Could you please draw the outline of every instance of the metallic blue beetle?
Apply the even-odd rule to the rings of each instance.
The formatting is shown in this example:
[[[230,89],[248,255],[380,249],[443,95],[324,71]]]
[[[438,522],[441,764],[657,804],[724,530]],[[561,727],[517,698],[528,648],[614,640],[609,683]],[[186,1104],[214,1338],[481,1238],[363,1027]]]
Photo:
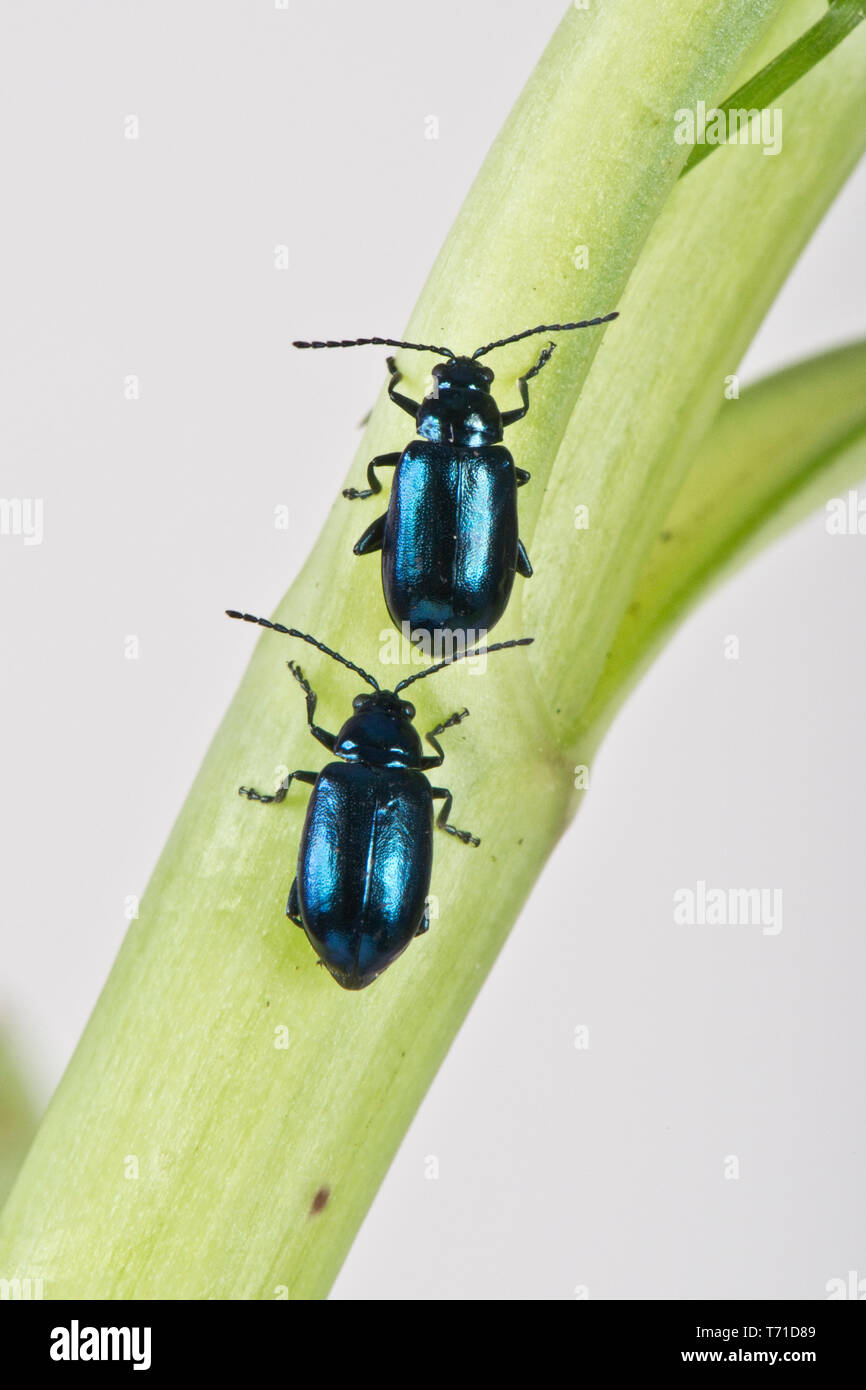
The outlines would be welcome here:
[[[401,378],[393,357],[387,359],[390,376],[388,392],[392,401],[415,418],[418,437],[402,451],[376,456],[367,467],[368,489],[345,489],[348,499],[365,498],[382,491],[376,469],[395,468],[387,511],[369,526],[354,547],[355,555],[382,551],[382,584],[388,610],[397,628],[408,627],[410,636],[447,631],[461,632],[478,641],[498,622],[507,607],[516,572],[527,578],[534,572],[518,532],[517,489],[529,481],[530,473],[516,466],[511,454],[501,443],[504,429],[526,416],[529,408],[528,383],[550,359],[556,344],[549,342],[533,367],[517,381],[522,407],[501,413],[490,391],[495,373],[477,360],[492,350],[535,334],[583,328],[607,323],[618,314],[573,323],[541,325],[477,349],[471,357],[456,356],[449,348],[378,338],[337,341],[295,341],[294,347],[316,349],[376,344],[433,352],[450,360],[433,368],[433,388],[420,404],[395,390]]]
[[[306,694],[307,723],[313,736],[342,761],[328,763],[320,772],[297,770],[287,775],[273,796],[241,786],[239,794],[263,803],[283,802],[293,780],[313,785],[299,848],[296,877],[291,886],[286,913],[302,929],[322,962],[341,986],[353,991],[371,984],[430,924],[426,903],[432,870],[433,800],[443,800],[435,825],[469,845],[478,846],[480,840],[447,822],[453,799],[448,788],[432,786],[425,773],[442,765],[445,755],[436,737],[468,716],[466,708],[438,724],[425,736],[436,752],[426,756],[414,724],[415,708],[399,694],[408,685],[464,658],[530,643],[532,639],[520,639],[460,652],[399,682],[393,692],[381,690],[372,676],[309,635],[233,609],[227,615],[303,640],[360,675],[374,690],[353,699],[353,713],[336,735],[315,725],[316,696],[296,663],[288,666]]]

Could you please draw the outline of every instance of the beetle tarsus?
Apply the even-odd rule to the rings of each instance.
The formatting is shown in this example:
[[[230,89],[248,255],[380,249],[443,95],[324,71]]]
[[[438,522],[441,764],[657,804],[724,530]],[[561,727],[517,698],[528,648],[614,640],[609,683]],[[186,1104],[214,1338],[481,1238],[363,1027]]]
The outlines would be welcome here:
[[[275,804],[284,800],[290,785],[291,777],[283,781],[275,794],[262,794],[254,788],[241,786],[238,790],[238,794],[244,796],[251,801],[256,801],[263,804]]]
[[[313,785],[318,774],[314,772],[305,770],[297,770],[285,776],[275,794],[262,794],[254,788],[241,786],[238,790],[238,794],[244,796],[249,800],[259,802],[263,804],[279,804],[285,799],[293,780]]]

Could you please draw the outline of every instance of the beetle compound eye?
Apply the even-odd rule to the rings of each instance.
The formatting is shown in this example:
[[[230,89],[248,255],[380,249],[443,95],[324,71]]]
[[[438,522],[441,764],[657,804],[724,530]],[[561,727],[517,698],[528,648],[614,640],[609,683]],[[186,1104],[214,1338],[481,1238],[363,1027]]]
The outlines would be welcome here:
[[[411,720],[414,719],[416,712],[415,708],[410,702],[404,702],[401,707],[402,713],[406,718]]]

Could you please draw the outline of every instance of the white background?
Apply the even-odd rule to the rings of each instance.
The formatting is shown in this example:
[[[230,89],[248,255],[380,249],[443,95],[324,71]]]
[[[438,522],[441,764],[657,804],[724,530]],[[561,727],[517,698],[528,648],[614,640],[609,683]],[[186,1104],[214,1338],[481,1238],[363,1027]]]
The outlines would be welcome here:
[[[2,495],[44,498],[44,544],[0,539],[3,590],[2,1012],[41,1104],[59,1079],[124,935],[124,897],[141,892],[250,652],[221,614],[227,605],[268,612],[296,573],[341,483],[384,368],[375,351],[302,358],[288,347],[292,337],[398,334],[482,158],[563,11],[562,0],[336,4],[103,1],[85,6],[6,4],[0,96],[4,132]],[[828,1279],[866,1268],[864,1217],[863,837],[866,537],[830,537],[819,514],[721,590],[682,630],[621,715],[593,769],[592,792],[543,876],[406,1139],[335,1288],[335,1298],[564,1299],[586,1285],[592,1298],[823,1297]],[[862,258],[866,172],[862,169],[833,208],[766,323],[743,368],[744,379],[866,332]],[[701,879],[715,886],[782,888],[783,931],[674,927],[672,893]],[[274,530],[274,506],[290,505],[290,531]],[[139,375],[141,399],[124,400],[126,375]],[[275,245],[289,246],[289,270],[274,269]],[[123,139],[126,116],[139,117],[140,139]],[[139,638],[140,659],[124,660],[124,638]],[[724,659],[724,639],[739,637],[740,660]],[[573,1046],[578,1025],[590,1028],[588,1051]],[[439,117],[439,139],[424,139],[429,114]],[[724,1178],[729,1155],[739,1158],[739,1180]]]

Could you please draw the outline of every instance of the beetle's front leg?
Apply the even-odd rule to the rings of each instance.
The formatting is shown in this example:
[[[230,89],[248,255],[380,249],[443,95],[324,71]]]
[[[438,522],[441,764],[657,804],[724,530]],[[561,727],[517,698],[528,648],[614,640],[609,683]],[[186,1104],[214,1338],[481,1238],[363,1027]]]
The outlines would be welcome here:
[[[306,698],[306,709],[308,726],[313,736],[329,750],[333,752],[337,736],[314,724],[314,717],[317,701],[317,697],[304,676],[302,669],[293,661],[288,661],[288,667],[304,691]]]
[[[238,789],[238,794],[245,796],[248,800],[257,801],[263,804],[279,804],[284,800],[293,780],[313,785],[319,773],[303,770],[297,770],[285,776],[275,794],[261,794],[255,789],[242,786]]]
[[[396,365],[394,357],[389,357],[386,359],[390,377],[388,388],[388,394],[392,402],[415,418],[420,407],[418,403],[406,396],[396,391],[396,386],[402,379],[402,375]]]
[[[555,342],[549,342],[542,352],[534,366],[516,382],[522,401],[521,408],[502,413],[501,420],[503,427],[507,427],[525,417],[529,409],[529,396],[527,382],[538,374],[550,359],[556,346]]]
[[[365,499],[382,491],[382,484],[374,472],[375,468],[396,467],[402,454],[399,451],[374,457],[367,466],[367,476],[370,486],[366,489],[347,488],[343,490],[343,496],[349,500]]]
[[[470,713],[465,707],[462,711],[456,712],[436,726],[425,735],[426,739],[436,749],[436,756],[427,756],[422,759],[421,768],[425,771],[441,766],[444,761],[445,754],[436,737],[447,729],[461,723]]]
[[[459,829],[448,822],[448,818],[452,805],[452,795],[449,789],[443,788],[431,787],[431,794],[434,799],[443,799],[443,805],[436,820],[437,827],[458,838],[464,843],[473,847],[478,847],[481,843],[479,839],[467,831]]]

